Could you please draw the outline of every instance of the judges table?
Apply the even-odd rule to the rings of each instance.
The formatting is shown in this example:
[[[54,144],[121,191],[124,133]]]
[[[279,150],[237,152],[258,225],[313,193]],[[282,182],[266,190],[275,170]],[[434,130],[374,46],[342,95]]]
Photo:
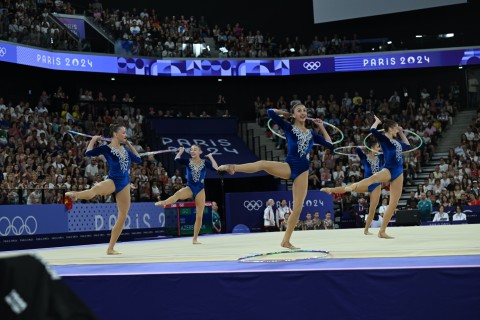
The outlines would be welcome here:
[[[196,219],[196,209],[195,202],[179,202],[165,206],[164,210],[165,216],[165,231],[167,235],[178,236],[193,235],[195,219]],[[200,230],[200,234],[207,234],[213,233],[212,226],[212,202],[206,202],[203,214],[202,225]]]

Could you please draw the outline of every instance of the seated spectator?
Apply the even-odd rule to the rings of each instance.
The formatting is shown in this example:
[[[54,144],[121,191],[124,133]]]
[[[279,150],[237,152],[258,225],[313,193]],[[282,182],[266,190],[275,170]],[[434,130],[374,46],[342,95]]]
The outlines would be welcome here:
[[[40,185],[37,185],[35,189],[35,191],[31,192],[27,200],[27,204],[41,204],[42,202],[42,189]]]
[[[288,219],[290,214],[288,213],[287,212],[284,216],[284,220],[281,223],[280,227],[280,231],[286,231],[288,222]]]
[[[477,197],[476,198],[474,193],[470,193],[469,196],[469,200],[468,205],[472,206],[476,206],[480,205],[480,196]]]
[[[444,212],[445,208],[443,205],[440,205],[439,208],[439,212],[436,213],[432,221],[433,222],[438,222],[449,221],[449,218],[448,213]]]
[[[331,212],[327,211],[326,213],[325,220],[324,218],[323,223],[325,230],[331,230],[335,229],[335,224],[332,218]]]
[[[410,197],[411,198],[407,199],[406,205],[408,209],[417,209],[417,205],[419,201],[415,196],[415,192],[411,191],[413,192],[410,192]]]
[[[306,219],[303,222],[302,229],[305,230],[314,230],[314,221],[312,219],[312,214],[308,212],[306,215]]]
[[[456,208],[455,214],[452,217],[452,221],[466,221],[467,219],[466,214],[462,212],[462,210],[461,206],[457,205]]]
[[[315,212],[314,213],[313,221],[314,227],[315,230],[320,230],[322,225],[322,220],[320,219],[319,212],[317,211]]]

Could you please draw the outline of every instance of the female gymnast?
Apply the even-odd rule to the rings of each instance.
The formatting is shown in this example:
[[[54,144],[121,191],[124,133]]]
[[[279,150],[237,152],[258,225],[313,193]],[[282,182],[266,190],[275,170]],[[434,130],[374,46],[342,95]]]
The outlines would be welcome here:
[[[221,174],[225,171],[232,175],[236,172],[253,173],[263,170],[272,175],[284,179],[293,179],[293,210],[288,220],[287,228],[280,246],[290,249],[299,249],[290,243],[291,236],[299,219],[308,188],[308,174],[310,163],[308,156],[314,143],[323,145],[329,148],[333,147],[331,139],[323,124],[322,120],[316,118],[315,123],[318,125],[323,137],[312,130],[306,128],[305,123],[307,116],[307,111],[305,105],[296,100],[292,104],[291,113],[275,109],[268,109],[268,115],[285,133],[288,146],[288,154],[284,162],[262,160],[252,163],[223,165],[219,167],[219,173]],[[293,124],[285,120],[291,117],[293,118]],[[284,120],[279,115],[279,114],[284,115]]]
[[[110,169],[107,179],[95,185],[91,189],[79,192],[71,191],[64,194],[74,202],[79,199],[84,199],[89,200],[98,195],[104,196],[115,192],[118,212],[117,220],[112,230],[109,245],[107,251],[108,255],[120,254],[114,247],[122,231],[129,211],[131,199],[130,190],[130,178],[129,173],[131,161],[141,164],[142,161],[134,147],[128,142],[125,127],[114,122],[110,126],[111,137],[112,137],[110,144],[101,146],[94,148],[96,142],[102,140],[101,136],[93,136],[84,155],[91,157],[103,155],[106,159]]]
[[[191,159],[182,159],[181,157],[184,151],[184,147],[180,147],[175,159],[176,162],[187,167],[187,181],[186,186],[179,190],[166,200],[156,202],[155,205],[164,207],[168,205],[184,199],[194,198],[196,206],[196,218],[194,228],[193,244],[201,244],[197,239],[202,225],[202,221],[205,204],[205,196],[204,181],[206,174],[206,168],[213,170],[217,170],[218,166],[211,153],[206,156],[209,160],[199,158],[202,152],[200,145],[192,145],[190,149]]]
[[[379,143],[376,141],[370,144],[370,149],[366,153],[362,150],[364,147],[356,147],[355,150],[359,157],[364,169],[364,178],[367,178],[383,169],[384,161],[383,154],[379,154],[381,151]],[[364,235],[369,235],[373,234],[368,231],[374,217],[376,208],[378,204],[381,193],[381,187],[382,183],[374,183],[360,190],[357,186],[356,192],[370,192],[370,199],[369,212],[366,220],[366,224],[364,230]],[[328,188],[322,188],[321,191],[325,191],[329,194],[336,193],[345,193],[346,186],[340,186],[342,187]]]
[[[409,142],[404,133],[402,128],[393,120],[387,119],[383,121],[384,134],[378,131],[376,127],[383,122],[376,116],[375,121],[370,130],[372,134],[376,137],[379,142],[384,155],[384,165],[383,169],[367,178],[355,183],[346,186],[343,192],[349,192],[358,190],[362,190],[375,183],[385,183],[390,182],[390,198],[388,207],[384,215],[382,223],[378,235],[379,238],[393,239],[386,233],[386,229],[392,216],[394,211],[397,207],[402,192],[403,184],[403,167],[402,152],[411,149]],[[400,142],[395,139],[398,133],[402,141]]]

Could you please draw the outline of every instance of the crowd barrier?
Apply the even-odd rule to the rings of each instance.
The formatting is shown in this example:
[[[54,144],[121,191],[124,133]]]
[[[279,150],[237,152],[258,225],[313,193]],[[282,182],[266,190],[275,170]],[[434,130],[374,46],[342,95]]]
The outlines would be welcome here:
[[[35,205],[2,205],[0,217],[0,251],[31,248],[104,242],[109,238],[111,230],[117,220],[117,207],[115,203],[88,204],[74,204],[73,209],[67,210],[65,205],[61,204]],[[165,216],[164,209],[154,206],[154,202],[132,203],[121,240],[129,240],[149,236],[157,236],[165,234]]]

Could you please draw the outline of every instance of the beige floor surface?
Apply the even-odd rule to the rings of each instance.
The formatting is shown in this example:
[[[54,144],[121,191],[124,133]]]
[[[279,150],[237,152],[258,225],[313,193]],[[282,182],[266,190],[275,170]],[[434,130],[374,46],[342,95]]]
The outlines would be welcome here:
[[[198,245],[192,245],[191,238],[182,238],[163,240],[138,241],[118,243],[117,248],[123,254],[116,256],[109,256],[105,255],[106,245],[91,245],[6,252],[0,253],[0,258],[21,253],[32,252],[38,255],[51,265],[102,264],[137,263],[182,262],[225,261],[234,261],[241,257],[258,253],[264,253],[284,250],[279,245],[283,235],[281,232],[237,234],[215,236],[201,236],[200,241],[204,244]],[[457,225],[416,227],[405,227],[389,228],[388,233],[396,238],[389,240],[377,238],[376,233],[378,229],[372,229],[375,235],[365,236],[362,229],[353,229],[310,231],[295,231],[291,242],[302,249],[319,250],[326,250],[330,252],[329,259],[348,258],[405,257],[429,256],[480,255],[480,223],[471,225]]]

